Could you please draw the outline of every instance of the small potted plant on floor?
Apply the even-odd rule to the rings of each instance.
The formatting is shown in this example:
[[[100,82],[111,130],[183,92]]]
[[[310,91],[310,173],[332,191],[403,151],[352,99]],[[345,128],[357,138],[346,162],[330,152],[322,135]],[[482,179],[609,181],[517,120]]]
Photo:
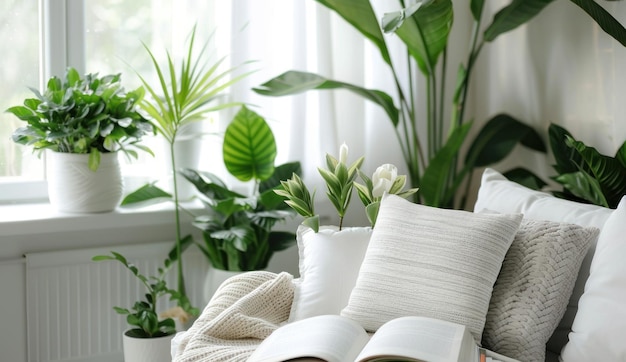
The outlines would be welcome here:
[[[126,316],[126,321],[132,327],[125,331],[123,337],[124,361],[129,362],[171,362],[170,351],[171,340],[176,332],[176,323],[172,317],[159,318],[157,303],[162,297],[169,296],[171,300],[177,301],[180,319],[180,323],[185,323],[185,318],[198,315],[199,311],[191,306],[187,298],[175,290],[168,288],[164,278],[173,261],[169,258],[164,261],[164,268],[158,268],[158,276],[147,277],[141,273],[136,266],[128,262],[124,256],[116,252],[111,252],[111,255],[101,255],[93,257],[94,261],[114,260],[119,262],[136,276],[146,289],[145,298],[136,302],[131,309],[114,307],[115,311]],[[171,311],[166,313],[172,315]]]
[[[63,80],[55,76],[50,79],[43,94],[32,88],[35,98],[27,98],[22,105],[12,107],[6,110],[27,124],[15,130],[12,136],[14,142],[32,147],[36,151],[50,150],[47,154],[47,177],[50,202],[61,212],[104,212],[113,210],[120,203],[123,188],[117,150],[131,157],[137,157],[137,149],[151,151],[138,143],[145,134],[154,133],[153,125],[134,109],[136,104],[143,98],[144,92],[142,87],[127,93],[122,88],[120,74],[101,76],[90,74],[81,77],[77,70],[69,67]]]

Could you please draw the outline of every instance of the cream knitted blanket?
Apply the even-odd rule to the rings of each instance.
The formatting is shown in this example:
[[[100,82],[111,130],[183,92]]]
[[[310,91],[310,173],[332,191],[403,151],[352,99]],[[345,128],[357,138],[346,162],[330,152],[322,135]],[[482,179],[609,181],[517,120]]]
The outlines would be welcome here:
[[[183,336],[180,342],[177,355],[173,362],[188,362],[245,361],[261,342],[283,323],[288,319],[293,299],[293,289],[292,276],[285,272],[278,274],[262,271],[255,271],[242,274],[229,279],[221,285],[200,316]]]

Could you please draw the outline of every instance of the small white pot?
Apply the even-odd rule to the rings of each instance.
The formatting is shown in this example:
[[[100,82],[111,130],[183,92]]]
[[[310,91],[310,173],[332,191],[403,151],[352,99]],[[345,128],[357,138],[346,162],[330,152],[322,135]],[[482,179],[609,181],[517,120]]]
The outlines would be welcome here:
[[[123,182],[117,152],[102,154],[99,168],[95,172],[90,170],[88,166],[89,154],[60,153],[49,151],[47,155],[47,175],[49,198],[52,205],[59,211],[73,213],[89,213],[108,212],[114,210],[120,203],[123,193]]]
[[[128,336],[126,331],[123,336],[123,340],[124,362],[171,362],[171,342],[175,335],[176,334],[154,338],[137,338]]]

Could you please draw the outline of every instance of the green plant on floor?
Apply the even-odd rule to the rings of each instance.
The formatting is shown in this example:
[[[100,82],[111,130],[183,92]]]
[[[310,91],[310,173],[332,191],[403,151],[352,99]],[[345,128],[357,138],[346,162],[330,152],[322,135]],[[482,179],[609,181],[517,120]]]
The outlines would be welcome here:
[[[282,187],[281,181],[301,172],[300,163],[296,162],[275,166],[277,151],[275,139],[270,127],[263,118],[243,105],[225,131],[223,143],[223,161],[229,173],[240,181],[252,183],[250,193],[244,193],[235,191],[216,175],[212,173],[188,169],[180,170],[181,175],[195,186],[201,200],[206,207],[206,214],[195,217],[194,225],[202,230],[203,242],[196,243],[214,268],[233,271],[245,271],[265,269],[274,252],[285,249],[295,243],[294,233],[273,230],[277,223],[284,221],[294,214],[274,191]],[[142,202],[169,195],[154,185],[146,185],[136,193],[128,196],[135,202]]]
[[[169,146],[169,163],[173,172],[173,199],[175,207],[176,238],[175,251],[177,256],[181,256],[185,248],[193,243],[192,235],[182,236],[180,214],[181,209],[178,192],[177,168],[175,158],[175,144],[182,131],[191,124],[203,120],[208,113],[239,105],[237,102],[220,102],[227,89],[251,73],[244,73],[228,78],[236,72],[239,67],[232,68],[222,71],[220,68],[225,58],[221,58],[210,65],[207,52],[208,41],[203,45],[198,53],[195,52],[196,27],[194,26],[189,39],[186,54],[178,69],[171,56],[167,51],[167,62],[161,66],[152,51],[144,44],[158,77],[158,85],[151,84],[143,76],[139,75],[142,83],[151,97],[143,100],[139,105],[149,116],[156,128],[158,134],[164,138]],[[139,199],[145,199],[153,197],[168,197],[168,193],[148,185],[140,189],[123,200],[123,205],[135,202],[139,193]],[[178,265],[178,290],[182,295],[186,294],[182,259],[177,257]]]
[[[133,91],[125,93],[121,83],[121,74],[99,76],[95,74],[88,74],[82,77],[75,68],[69,67],[63,80],[55,76],[49,79],[43,93],[31,88],[36,97],[25,99],[23,105],[11,107],[7,111],[28,124],[15,130],[12,136],[14,142],[33,147],[35,151],[49,150],[66,153],[89,154],[89,168],[94,171],[98,169],[102,153],[121,151],[129,157],[137,158],[137,149],[152,153],[149,149],[138,143],[145,134],[155,133],[152,124],[136,111],[137,104],[143,100],[144,90],[141,86]]]
[[[381,27],[386,32],[394,32],[406,47],[407,58],[416,64],[425,81],[427,92],[426,100],[419,104],[415,93],[421,81],[410,66],[406,73],[394,66],[385,37],[369,0],[316,0],[339,15],[375,45],[391,72],[396,89],[394,96],[381,91],[330,79],[309,72],[289,71],[266,82],[255,89],[258,93],[270,96],[291,95],[311,90],[347,89],[380,106],[394,127],[410,177],[411,185],[420,188],[418,195],[421,202],[428,205],[447,207],[463,207],[470,182],[465,183],[467,190],[459,196],[459,191],[464,181],[468,179],[474,169],[492,164],[505,158],[517,144],[542,152],[547,151],[544,142],[534,129],[506,114],[499,114],[487,121],[470,144],[467,154],[461,161],[461,148],[465,144],[472,122],[464,119],[471,72],[483,47],[501,35],[527,22],[554,0],[514,0],[500,10],[482,33],[484,0],[468,1],[474,26],[466,62],[460,65],[456,74],[456,84],[451,101],[445,99],[448,37],[452,28],[454,11],[451,0],[436,0],[418,1],[410,5],[400,0],[402,10],[384,15]],[[593,0],[571,0],[586,12],[608,33],[622,44],[626,44],[626,29]],[[514,173],[525,178],[537,178],[531,171],[521,169]],[[450,107],[451,120],[444,122],[444,110],[447,103]],[[424,135],[419,130],[422,124],[427,131]],[[409,87],[401,87],[408,79]]]
[[[195,316],[199,315],[199,310],[192,307],[185,295],[180,294],[177,290],[169,289],[164,279],[167,272],[174,261],[168,257],[164,262],[164,268],[159,268],[157,277],[153,276],[148,277],[142,274],[135,265],[131,263],[122,255],[116,252],[111,252],[111,255],[99,255],[92,258],[95,261],[117,261],[120,263],[136,276],[146,289],[146,293],[143,300],[136,301],[130,309],[119,307],[114,307],[114,310],[120,314],[126,315],[126,321],[132,327],[126,334],[131,337],[142,338],[155,338],[174,334],[176,332],[175,321],[171,318],[160,319],[157,307],[159,300],[164,297],[169,296],[170,300],[175,300],[184,311],[190,315]]]

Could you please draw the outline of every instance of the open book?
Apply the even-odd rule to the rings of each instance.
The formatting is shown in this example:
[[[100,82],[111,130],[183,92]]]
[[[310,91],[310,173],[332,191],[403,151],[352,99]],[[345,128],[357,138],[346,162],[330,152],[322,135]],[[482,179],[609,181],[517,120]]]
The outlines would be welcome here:
[[[401,317],[388,322],[380,328],[371,338],[359,324],[347,318],[335,315],[325,315],[305,319],[282,326],[262,342],[250,358],[248,362],[278,362],[290,360],[339,362],[354,361],[363,362],[370,361],[476,362],[495,361],[511,362],[515,360],[486,351],[476,344],[470,332],[463,326],[458,324],[425,317]]]

